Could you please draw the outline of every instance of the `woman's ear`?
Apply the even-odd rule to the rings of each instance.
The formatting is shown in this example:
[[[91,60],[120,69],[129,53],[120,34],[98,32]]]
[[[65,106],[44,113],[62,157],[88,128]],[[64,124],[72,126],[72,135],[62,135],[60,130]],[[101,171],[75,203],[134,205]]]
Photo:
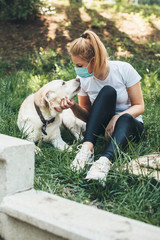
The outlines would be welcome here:
[[[92,72],[94,72],[94,66],[95,62],[95,58],[94,56],[91,60],[91,64]]]
[[[96,56],[92,57],[91,62],[95,62],[95,57]]]

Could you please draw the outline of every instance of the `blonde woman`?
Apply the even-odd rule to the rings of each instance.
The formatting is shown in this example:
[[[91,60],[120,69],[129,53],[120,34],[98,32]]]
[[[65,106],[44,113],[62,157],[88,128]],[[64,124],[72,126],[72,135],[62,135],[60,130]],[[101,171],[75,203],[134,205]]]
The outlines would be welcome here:
[[[118,61],[110,61],[105,48],[98,36],[93,32],[87,29],[80,37],[72,42],[69,51],[70,52],[77,76],[80,80],[81,84],[81,89],[78,95],[79,104],[72,100],[67,99],[63,99],[61,103],[61,109],[57,109],[57,112],[67,108],[71,108],[75,116],[86,122],[86,132],[82,146],[71,165],[73,170],[82,170],[88,162],[93,162],[91,167],[85,179],[91,179],[105,181],[107,174],[111,167],[114,160],[117,145],[123,149],[131,139],[139,140],[144,128],[141,114],[144,112],[144,104],[140,81],[141,77],[133,67],[129,63]],[[109,138],[106,148],[99,159],[94,160],[94,148],[97,138],[101,133],[107,138]]]

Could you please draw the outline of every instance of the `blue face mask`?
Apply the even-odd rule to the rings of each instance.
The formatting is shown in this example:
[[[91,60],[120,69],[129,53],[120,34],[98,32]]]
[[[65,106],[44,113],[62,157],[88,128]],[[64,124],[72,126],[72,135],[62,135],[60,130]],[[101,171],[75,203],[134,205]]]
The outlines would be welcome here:
[[[88,68],[87,68],[90,63],[92,61],[90,61],[88,65],[87,66],[87,67],[75,67],[75,71],[77,75],[83,78],[85,78],[93,76],[94,72],[91,73],[91,75],[88,71]]]

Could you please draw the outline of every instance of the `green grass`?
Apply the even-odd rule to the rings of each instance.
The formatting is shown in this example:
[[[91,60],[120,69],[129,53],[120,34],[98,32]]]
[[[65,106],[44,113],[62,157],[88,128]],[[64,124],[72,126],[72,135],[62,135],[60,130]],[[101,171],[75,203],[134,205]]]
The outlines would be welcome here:
[[[86,175],[87,169],[79,173],[73,173],[70,168],[70,164],[74,158],[76,151],[76,147],[79,143],[74,138],[67,130],[63,130],[62,134],[65,141],[73,145],[73,151],[68,153],[67,151],[61,152],[48,143],[44,143],[41,147],[42,153],[35,156],[35,188],[52,193],[79,202],[95,206],[98,208],[158,226],[160,225],[160,193],[160,183],[151,178],[142,176],[136,176],[122,171],[122,163],[128,162],[132,159],[142,155],[149,154],[155,152],[160,152],[160,123],[159,119],[160,85],[160,70],[159,66],[160,60],[153,55],[147,58],[147,51],[152,51],[152,45],[147,44],[146,52],[142,54],[137,50],[132,57],[128,58],[127,61],[131,63],[142,76],[142,86],[145,102],[145,112],[143,116],[146,134],[145,141],[141,140],[139,144],[134,143],[130,143],[128,149],[124,152],[120,152],[120,156],[116,160],[115,165],[109,173],[106,186],[104,187],[95,182],[88,182],[84,179]],[[30,93],[34,92],[46,83],[54,79],[64,79],[66,81],[75,77],[74,69],[69,56],[62,56],[50,49],[45,53],[42,48],[39,52],[35,50],[35,54],[31,56],[18,59],[13,63],[9,61],[0,61],[0,129],[1,133],[16,137],[23,137],[19,131],[16,124],[18,111],[22,102]],[[103,137],[99,137],[95,149],[95,156],[98,158],[105,147],[106,141]],[[160,45],[157,44],[153,52],[158,54],[160,50]],[[114,55],[114,49],[110,49],[111,59],[116,59]],[[123,44],[128,44],[125,37]]]

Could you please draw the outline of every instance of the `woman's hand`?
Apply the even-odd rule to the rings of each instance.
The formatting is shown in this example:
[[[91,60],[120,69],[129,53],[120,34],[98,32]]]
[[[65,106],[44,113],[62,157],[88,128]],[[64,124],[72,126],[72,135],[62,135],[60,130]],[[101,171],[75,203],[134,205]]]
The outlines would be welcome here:
[[[60,104],[60,108],[56,107],[53,108],[58,112],[61,112],[66,109],[71,108],[77,103],[73,100],[68,99],[68,97],[66,97],[62,99]]]
[[[107,138],[108,139],[111,135],[112,137],[112,135],[114,131],[115,125],[117,121],[120,116],[121,115],[117,114],[115,115],[114,115],[107,126],[105,130],[105,138]]]

